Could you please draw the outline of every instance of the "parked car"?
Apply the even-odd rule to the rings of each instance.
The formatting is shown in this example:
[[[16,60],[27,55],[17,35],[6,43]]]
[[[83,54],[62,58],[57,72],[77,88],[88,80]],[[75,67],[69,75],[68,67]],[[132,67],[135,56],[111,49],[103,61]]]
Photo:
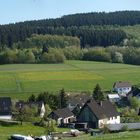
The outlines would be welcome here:
[[[35,140],[52,140],[52,136],[48,135],[49,136],[45,136],[35,137]]]
[[[10,140],[33,140],[35,139],[30,136],[27,136],[16,134],[15,134],[11,136]]]

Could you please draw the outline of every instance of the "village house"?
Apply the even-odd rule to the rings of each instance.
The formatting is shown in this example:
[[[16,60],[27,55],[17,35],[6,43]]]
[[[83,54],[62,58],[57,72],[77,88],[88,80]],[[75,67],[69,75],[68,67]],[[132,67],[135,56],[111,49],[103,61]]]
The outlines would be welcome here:
[[[12,118],[12,105],[11,98],[9,97],[0,97],[0,120],[11,120]]]
[[[17,109],[21,109],[25,107],[25,106],[32,107],[37,107],[38,111],[39,112],[37,112],[40,117],[43,118],[45,114],[45,106],[43,102],[28,102],[21,101],[17,102],[15,106]]]
[[[103,125],[110,124],[119,124],[120,122],[120,116],[111,102],[107,100],[108,101],[102,101],[98,103],[94,100],[93,99],[88,101],[87,101],[83,107],[82,108],[78,116],[77,115],[77,120],[78,122],[87,123],[88,125],[88,127],[93,128],[101,128],[105,126]]]
[[[114,83],[113,87],[113,91],[118,93],[120,96],[124,96],[125,97],[132,89],[132,85],[128,82],[124,82],[121,81]]]
[[[58,109],[54,111],[53,111],[47,116],[50,118],[56,120],[57,124],[60,126],[64,124],[66,124],[71,123],[75,121],[75,117],[73,113],[67,108],[62,108],[64,109]]]

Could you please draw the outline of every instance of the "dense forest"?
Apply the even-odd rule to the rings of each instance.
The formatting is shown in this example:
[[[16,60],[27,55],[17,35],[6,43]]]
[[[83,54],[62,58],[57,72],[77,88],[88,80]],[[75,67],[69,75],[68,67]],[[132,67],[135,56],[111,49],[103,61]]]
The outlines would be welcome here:
[[[116,26],[133,25],[140,24],[140,11],[119,11],[117,12],[113,12],[107,13],[103,12],[97,13],[76,14],[72,15],[64,16],[60,18],[54,19],[50,19],[34,21],[29,21],[13,24],[5,25],[1,25],[0,28],[0,45],[1,49],[6,46],[11,47],[12,47],[13,43],[21,41],[25,41],[26,38],[31,36],[33,34],[56,34],[60,35],[77,36],[79,37],[81,42],[81,46],[84,47],[88,45],[93,47],[94,46],[103,46],[105,47],[111,45],[117,45],[121,43],[126,37],[126,36],[125,32],[121,30],[117,30],[113,28],[112,29],[108,28],[105,28],[97,29],[90,26],[95,25],[103,25],[112,25]]]

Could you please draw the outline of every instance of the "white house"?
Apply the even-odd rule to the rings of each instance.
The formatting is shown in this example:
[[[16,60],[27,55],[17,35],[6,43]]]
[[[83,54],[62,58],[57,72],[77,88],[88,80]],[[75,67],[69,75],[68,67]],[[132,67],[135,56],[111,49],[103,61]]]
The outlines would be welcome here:
[[[0,97],[0,120],[11,120],[12,118],[12,109],[11,111],[12,105],[11,98],[9,97]]]
[[[120,116],[119,114],[113,105],[110,101],[103,101],[99,103],[98,103],[94,100],[89,100],[82,108],[78,116],[77,117],[77,121],[79,122],[88,123],[88,126],[91,128],[101,128],[105,126],[103,125],[110,124],[119,124],[120,122]]]
[[[132,89],[132,85],[128,82],[124,82],[120,81],[115,83],[114,83],[113,87],[113,91],[117,92],[120,96],[126,96]]]

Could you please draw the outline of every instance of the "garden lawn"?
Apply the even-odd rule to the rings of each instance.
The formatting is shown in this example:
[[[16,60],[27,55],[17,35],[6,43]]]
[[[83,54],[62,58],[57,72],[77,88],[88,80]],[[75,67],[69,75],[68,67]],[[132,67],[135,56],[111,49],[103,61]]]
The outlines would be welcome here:
[[[1,126],[0,124],[0,140],[8,140],[12,134],[17,134],[26,135],[26,136],[28,135],[39,136],[43,135],[47,135],[45,129],[45,128],[37,126],[35,126],[30,123],[23,123],[23,125],[6,126]],[[65,128],[57,128],[57,132],[71,131],[69,130],[71,129]]]

